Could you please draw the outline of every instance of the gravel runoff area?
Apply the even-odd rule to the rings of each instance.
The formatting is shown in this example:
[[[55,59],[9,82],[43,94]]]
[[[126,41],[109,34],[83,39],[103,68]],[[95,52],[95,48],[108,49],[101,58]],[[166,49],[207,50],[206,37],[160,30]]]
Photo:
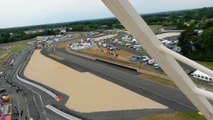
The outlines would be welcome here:
[[[168,107],[158,103],[148,98],[142,96],[127,89],[117,85],[95,75],[88,72],[79,72],[73,69],[63,65],[42,55],[38,49],[33,54],[31,59],[25,70],[24,75],[29,78],[43,84],[48,86],[65,94],[69,96],[69,98],[66,104],[66,107],[79,112],[86,113],[94,112],[109,111],[129,110],[144,109],[167,109]]]

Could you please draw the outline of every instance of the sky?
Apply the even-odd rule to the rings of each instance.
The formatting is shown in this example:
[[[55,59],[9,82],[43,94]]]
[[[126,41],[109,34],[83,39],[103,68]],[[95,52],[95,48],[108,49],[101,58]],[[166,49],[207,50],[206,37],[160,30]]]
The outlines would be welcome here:
[[[24,26],[44,24],[54,23],[69,22],[82,20],[93,19],[103,18],[114,17],[114,16],[104,5],[101,0],[0,0],[0,28],[4,28]],[[213,0],[129,0],[139,13],[144,14],[149,13],[153,13],[165,11],[180,10],[197,8],[208,7],[213,7]]]

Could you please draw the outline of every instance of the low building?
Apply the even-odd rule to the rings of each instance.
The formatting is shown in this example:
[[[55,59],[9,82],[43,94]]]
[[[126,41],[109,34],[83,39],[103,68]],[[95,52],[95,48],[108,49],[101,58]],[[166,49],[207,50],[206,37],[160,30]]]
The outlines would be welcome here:
[[[192,73],[191,74],[193,77],[203,81],[209,82],[213,82],[213,77],[210,76],[198,70],[197,70]]]

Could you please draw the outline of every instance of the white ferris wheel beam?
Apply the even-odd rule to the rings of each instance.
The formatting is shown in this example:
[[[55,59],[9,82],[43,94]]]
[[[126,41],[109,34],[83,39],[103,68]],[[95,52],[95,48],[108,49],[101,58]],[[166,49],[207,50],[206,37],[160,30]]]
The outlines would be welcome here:
[[[149,27],[146,23],[141,17],[130,3],[128,0],[102,0],[103,2],[111,11],[124,26],[138,41],[138,42],[142,44],[144,48],[155,61],[160,64],[161,67],[164,71],[174,82],[179,88],[188,98],[197,108],[200,112],[201,111],[208,120],[213,120],[213,108],[211,104],[208,100],[207,97],[209,98],[213,98],[212,93],[198,88],[196,86],[192,81],[189,76],[188,76],[177,62],[175,58],[185,63],[190,65],[191,64],[189,60],[180,55],[175,54],[167,49],[163,46]],[[212,71],[211,71],[204,67],[196,64],[192,61],[192,65],[197,68],[200,68],[202,72],[207,72],[208,75],[212,76]]]

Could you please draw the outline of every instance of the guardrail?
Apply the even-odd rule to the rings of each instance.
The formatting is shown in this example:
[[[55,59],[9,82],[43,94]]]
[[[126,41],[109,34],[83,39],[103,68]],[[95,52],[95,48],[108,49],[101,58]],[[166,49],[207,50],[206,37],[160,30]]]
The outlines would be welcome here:
[[[18,79],[19,80],[22,82],[37,88],[41,90],[46,93],[52,97],[56,100],[59,101],[60,99],[56,94],[49,90],[44,87],[42,87],[42,86],[35,83],[31,82],[30,81],[23,78],[19,76],[19,74],[16,75],[16,76]],[[61,111],[54,107],[50,105],[46,105],[46,109],[47,108],[50,110],[63,117],[70,120],[82,120],[78,118],[70,115],[66,113]],[[30,60],[26,58],[25,61],[24,65],[23,65],[19,71],[19,72],[22,71],[24,66],[26,65],[27,61],[28,61]]]
[[[20,81],[32,86],[37,88],[43,91],[48,94],[55,99],[58,100],[58,96],[54,93],[47,89],[39,85],[29,81],[22,78],[17,74],[17,77]]]
[[[50,105],[46,105],[45,107],[50,110],[59,115],[69,120],[82,120],[78,118],[70,115],[62,111],[61,111],[58,109]]]
[[[95,60],[108,63],[111,64],[122,67],[134,70],[140,73],[150,75],[156,77],[158,77],[162,79],[170,80],[170,78],[168,76],[160,74],[158,74],[144,70],[128,65],[122,64],[118,62],[113,61],[115,62],[109,60],[103,59],[100,57],[96,57],[98,56],[94,57],[84,54],[75,52],[70,50],[68,45],[67,47],[66,45],[65,49],[67,52],[81,57],[87,58],[93,60]]]

